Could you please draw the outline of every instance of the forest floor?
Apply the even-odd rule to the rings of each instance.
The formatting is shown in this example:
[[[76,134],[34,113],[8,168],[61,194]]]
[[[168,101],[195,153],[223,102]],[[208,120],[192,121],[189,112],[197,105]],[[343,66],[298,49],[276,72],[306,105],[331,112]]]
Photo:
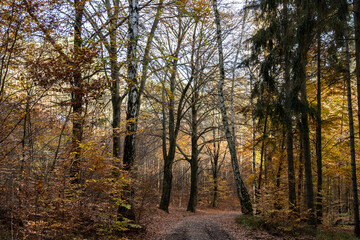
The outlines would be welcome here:
[[[145,227],[144,231],[136,236],[130,238],[130,239],[141,240],[228,240],[226,239],[233,240],[243,239],[250,240],[258,240],[262,239],[271,240],[278,240],[283,239],[290,240],[295,240],[316,239],[310,236],[294,237],[289,237],[275,236],[265,231],[245,228],[235,222],[235,218],[240,215],[238,211],[224,211],[213,209],[203,209],[199,210],[195,213],[190,213],[183,209],[170,208],[169,214],[157,209],[151,209],[151,213],[143,219],[142,223]]]

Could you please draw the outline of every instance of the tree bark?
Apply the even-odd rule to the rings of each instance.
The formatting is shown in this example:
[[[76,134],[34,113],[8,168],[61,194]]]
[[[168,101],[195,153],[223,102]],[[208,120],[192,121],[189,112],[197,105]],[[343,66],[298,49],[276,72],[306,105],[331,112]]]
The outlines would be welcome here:
[[[213,138],[214,142],[213,145],[212,160],[212,167],[213,187],[213,192],[212,207],[214,207],[214,208],[218,206],[218,201],[219,191],[218,187],[219,181],[219,171],[221,166],[219,163],[220,143],[221,142],[215,141],[216,137],[216,133],[214,128],[213,130]],[[218,127],[217,130],[219,131]]]
[[[316,131],[316,145],[317,167],[317,188],[316,207],[316,211],[317,223],[321,223],[322,221],[322,141],[321,128],[322,130],[321,121],[321,66],[321,35],[319,30],[317,38],[318,39],[317,54],[317,108]]]
[[[251,165],[252,167],[251,172],[253,176],[252,189],[254,194],[253,199],[255,202],[256,200],[256,176],[256,152],[255,148],[256,136],[256,130],[255,115],[253,111],[252,112],[251,120],[252,138],[252,142],[251,161]],[[250,78],[250,94],[253,90],[253,79],[251,75]],[[250,95],[250,105],[253,109],[255,107],[254,104],[253,99]]]
[[[300,58],[301,73],[300,71],[302,81],[301,84],[301,101],[303,105],[303,109],[301,115],[301,122],[302,128],[301,128],[303,140],[304,159],[305,177],[306,187],[306,191],[307,207],[309,211],[308,223],[315,226],[314,203],[313,182],[312,178],[311,155],[310,140],[309,136],[308,113],[308,105],[306,87],[306,61],[305,63],[306,53]]]
[[[353,5],[354,3],[354,14],[355,36],[355,43],[356,65],[356,69],[357,91],[358,113],[358,120],[360,124],[360,0],[354,0]],[[357,210],[354,216],[355,220],[355,235],[360,238],[360,225],[359,220],[358,203],[355,202],[358,201],[357,191],[355,192],[353,192],[353,195],[356,196],[356,200],[354,196],[354,206],[356,205]],[[353,160],[351,165],[354,170],[354,173],[352,170],[352,178],[355,178],[355,179],[352,179],[353,183],[357,184],[356,183],[356,172],[355,160]],[[355,189],[357,190],[357,186],[353,186],[354,191]],[[359,134],[359,140],[360,138],[360,132]]]
[[[217,4],[217,0],[213,0],[213,9],[215,17],[217,42],[219,58],[219,68],[220,78],[218,92],[219,104],[221,112],[223,125],[225,134],[228,144],[229,149],[231,156],[231,162],[236,182],[237,190],[237,194],[241,205],[241,209],[243,214],[253,214],[252,206],[248,192],[240,174],[238,163],[234,139],[231,133],[228,122],[225,104],[223,94],[223,87],[225,79],[224,59],[223,55],[221,30],[220,15],[218,11]]]
[[[135,159],[135,137],[137,129],[138,106],[139,102],[139,95],[137,75],[137,45],[138,39],[139,17],[139,4],[138,0],[129,0],[129,13],[128,44],[127,54],[128,68],[127,74],[128,96],[128,100],[126,116],[126,134],[124,142],[124,149],[123,164],[125,170],[130,170],[134,163]]]
[[[175,87],[176,74],[177,70],[177,64],[178,54],[180,49],[179,45],[174,57],[173,65],[172,69],[172,73],[170,77],[170,88],[171,94],[169,104],[169,117],[168,121],[169,139],[169,150],[166,149],[166,136],[163,137],[163,150],[165,147],[165,152],[162,152],[166,155],[163,154],[164,162],[163,185],[161,199],[159,208],[167,212],[170,204],[171,193],[172,187],[172,167],[175,156],[175,151],[177,134],[175,128],[175,101],[174,97]],[[163,132],[165,132],[165,124],[163,124]]]
[[[360,0],[355,0],[353,1],[354,11],[354,16],[355,36],[355,46],[356,66],[356,70],[355,68],[357,87],[357,91],[358,111],[358,120],[360,123]],[[359,140],[360,138],[360,131],[359,133]]]
[[[137,74],[137,62],[136,55],[138,38],[139,12],[139,5],[138,0],[129,0],[129,16],[128,39],[127,57],[128,65],[127,76],[128,96],[128,100],[126,116],[126,134],[124,142],[123,169],[129,172],[131,172],[135,159],[135,150],[136,144],[135,137],[137,129],[138,106],[139,100]],[[133,207],[133,199],[134,191],[133,186],[129,185],[124,188],[124,193],[123,197],[130,203],[131,207],[130,209],[120,205],[118,209],[118,217],[121,222],[127,219],[135,220],[135,213]]]
[[[294,162],[293,149],[293,126],[291,113],[293,96],[291,88],[292,84],[290,74],[290,43],[288,33],[288,15],[287,0],[285,0],[283,4],[284,26],[284,33],[285,37],[284,42],[285,53],[284,62],[284,67],[285,89],[285,105],[284,109],[285,115],[284,117],[286,133],[286,145],[288,168],[288,193],[290,208],[295,209],[296,207],[296,187]]]
[[[191,130],[192,128],[191,134],[192,132],[191,139],[191,157],[190,161],[191,169],[191,182],[189,202],[188,201],[187,211],[195,212],[196,210],[198,190],[198,152],[199,154],[198,147],[198,132],[197,130],[198,126],[197,111],[198,91],[197,80],[195,80],[194,87],[194,91],[191,103]],[[196,71],[192,71],[194,76],[195,72]]]
[[[302,205],[303,197],[303,179],[304,167],[303,148],[303,137],[301,136],[302,132],[300,131],[299,147],[298,166],[298,180],[297,191],[298,189],[297,196],[298,200],[297,201],[298,212],[301,213],[302,209],[301,208],[303,204]],[[300,129],[301,127],[301,122],[299,128]]]
[[[309,125],[308,121],[309,107],[307,96],[306,82],[307,78],[306,72],[307,58],[307,54],[312,41],[314,20],[312,16],[309,1],[299,7],[299,19],[297,36],[296,36],[298,44],[297,50],[294,63],[294,71],[295,89],[294,93],[300,93],[301,110],[301,114],[300,118],[301,122],[301,127],[304,155],[305,178],[307,209],[309,211],[308,222],[311,225],[316,225],[314,202],[313,182],[312,178],[311,155],[309,132]]]
[[[198,141],[197,128],[197,111],[196,106],[197,92],[195,92],[194,95],[191,108],[192,117],[191,122],[192,127],[191,144],[191,157],[190,161],[191,167],[191,179],[190,196],[187,208],[187,211],[195,212],[196,210],[197,201],[198,189],[198,146],[197,139]]]
[[[82,21],[85,1],[81,0],[75,0],[74,3],[75,11],[74,34],[74,46],[75,62],[74,67],[72,87],[73,87],[72,94],[73,123],[72,138],[72,153],[74,157],[70,169],[70,177],[72,183],[80,183],[80,168],[81,148],[81,144],[83,136],[83,98],[84,96],[82,84],[82,76],[80,62],[78,58],[82,55],[82,35],[81,37],[82,29]]]
[[[219,179],[218,166],[219,154],[215,154],[213,158],[214,163],[214,167],[212,172],[213,174],[213,192],[212,207],[214,207],[214,208],[218,206],[218,194],[219,196],[218,187],[218,177]]]
[[[187,211],[195,212],[196,210],[198,190],[198,156],[199,152],[198,147],[198,137],[199,139],[198,132],[198,104],[199,96],[198,73],[198,65],[199,57],[197,53],[196,60],[194,56],[196,51],[196,41],[198,21],[196,20],[192,39],[191,54],[191,60],[190,58],[191,66],[191,72],[190,81],[194,82],[192,96],[190,104],[191,104],[191,157],[190,161],[191,177],[190,194],[188,203],[187,207]]]
[[[360,237],[360,230],[359,211],[359,207],[358,194],[357,185],[356,166],[355,143],[354,125],[353,118],[352,106],[351,87],[350,64],[350,57],[348,41],[346,38],[345,42],[346,46],[346,77],[347,93],[348,113],[349,121],[350,143],[351,165],[351,178],[352,182],[353,202],[353,210],[354,214],[355,228],[354,232],[357,237]]]
[[[120,78],[118,61],[118,57],[117,50],[118,52],[117,39],[117,26],[119,11],[119,0],[114,0],[113,12],[111,9],[111,5],[109,0],[105,0],[107,12],[110,23],[109,36],[110,40],[109,49],[110,64],[111,76],[111,97],[113,112],[112,111],[113,119],[112,125],[113,131],[113,158],[120,158],[121,150],[120,151],[121,145],[120,125],[121,117],[121,99],[119,91],[120,91]]]
[[[256,195],[256,200],[258,203],[258,201],[260,197],[261,185],[262,181],[263,167],[264,163],[265,147],[265,143],[267,132],[267,125],[268,117],[266,114],[265,119],[265,120],[263,132],[262,146],[261,147],[260,160],[259,175],[257,188],[255,193]]]

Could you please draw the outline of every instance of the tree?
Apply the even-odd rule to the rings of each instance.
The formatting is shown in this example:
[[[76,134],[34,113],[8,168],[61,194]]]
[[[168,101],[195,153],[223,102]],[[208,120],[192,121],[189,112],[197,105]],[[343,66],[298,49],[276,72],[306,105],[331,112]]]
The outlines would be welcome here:
[[[119,75],[120,67],[118,61],[118,44],[117,37],[118,21],[120,8],[119,4],[119,0],[113,0],[113,10],[111,7],[110,1],[106,0],[105,3],[106,8],[109,21],[109,41],[105,45],[108,51],[110,60],[111,78],[111,101],[113,110],[112,114],[113,120],[112,124],[113,130],[113,156],[116,158],[120,158],[121,139],[120,132],[121,108],[121,104],[123,99],[126,95],[126,91],[123,96],[120,96],[120,73]],[[97,31],[99,35],[102,32]]]
[[[284,74],[285,96],[285,104],[284,111],[285,115],[284,122],[286,130],[286,146],[288,165],[288,179],[289,199],[290,207],[296,207],[295,172],[294,166],[293,143],[293,130],[292,115],[293,96],[291,91],[291,87],[292,83],[290,75],[290,67],[291,47],[290,42],[289,23],[290,21],[288,17],[288,2],[284,0],[283,7],[283,36],[284,34],[283,44],[285,52],[284,55]]]
[[[128,99],[126,117],[126,134],[124,142],[124,152],[123,161],[124,169],[129,170],[131,169],[134,163],[135,159],[135,136],[137,128],[137,124],[139,97],[139,93],[137,75],[137,47],[139,32],[139,4],[138,0],[129,0],[129,17],[128,40],[127,58],[128,64],[127,76],[128,94]]]
[[[296,210],[296,187],[294,157],[294,137],[293,120],[296,116],[296,112],[293,107],[297,101],[297,94],[294,93],[295,82],[292,78],[292,67],[291,63],[293,59],[294,43],[291,38],[296,28],[294,20],[293,12],[289,10],[290,3],[286,0],[275,3],[267,1],[260,1],[260,17],[265,23],[252,37],[253,46],[252,61],[260,65],[260,77],[258,85],[254,87],[252,94],[259,97],[258,108],[259,115],[269,114],[268,109],[263,107],[271,105],[273,109],[278,109],[272,113],[277,114],[282,123],[285,130],[288,180],[288,196],[290,208]],[[276,74],[274,69],[280,69],[282,78],[275,78]],[[275,96],[271,103],[268,101]],[[263,99],[262,95],[269,95]],[[259,55],[264,59],[259,59]]]
[[[318,42],[317,45],[317,102],[316,135],[316,145],[317,167],[317,177],[318,175],[317,183],[317,187],[316,208],[316,212],[317,222],[321,224],[322,212],[322,133],[321,128],[322,130],[321,123],[321,36],[320,32],[318,32],[317,37]]]
[[[222,48],[222,43],[221,28],[220,15],[217,6],[217,1],[213,0],[213,9],[215,17],[217,41],[219,58],[219,70],[220,78],[218,91],[219,105],[221,112],[223,125],[226,138],[228,143],[228,147],[230,152],[232,166],[237,187],[237,193],[241,206],[242,212],[245,214],[252,214],[252,206],[248,192],[240,174],[237,159],[234,136],[232,136],[229,127],[225,105],[224,101],[223,92],[223,86],[225,78],[224,61],[223,53]]]
[[[187,211],[195,212],[196,210],[197,199],[198,191],[198,154],[199,156],[198,141],[199,138],[198,133],[198,127],[199,123],[198,114],[198,107],[200,86],[199,81],[198,65],[199,58],[195,59],[195,53],[198,52],[195,48],[196,40],[196,34],[197,30],[198,22],[199,21],[195,20],[194,32],[193,36],[192,45],[191,57],[190,61],[191,67],[191,76],[189,81],[194,83],[192,96],[190,101],[191,115],[191,157],[190,161],[191,179],[190,194],[188,203],[187,207]]]
[[[73,178],[73,183],[80,183],[80,168],[81,148],[81,144],[83,136],[83,109],[84,95],[82,85],[82,80],[81,67],[79,57],[83,54],[82,49],[82,29],[85,1],[83,0],[75,0],[74,3],[75,12],[74,33],[74,49],[75,59],[76,63],[73,75],[73,89],[72,96],[73,120],[72,150],[74,157],[70,170],[70,177]]]
[[[360,0],[354,0],[353,4],[354,6],[354,15],[355,37],[355,42],[356,64],[356,69],[357,91],[358,113],[358,120],[360,123]],[[351,149],[351,161],[353,192],[354,220],[355,218],[355,235],[360,238],[360,225],[358,203],[357,183],[356,174],[356,167],[355,156],[353,156],[353,149]],[[350,124],[350,113],[352,109],[351,102],[351,92],[350,83],[347,79],[347,86],[349,92],[348,93],[348,99],[350,106],[348,106],[349,110],[349,126]],[[353,141],[355,140],[351,140],[352,136],[350,131],[350,140]],[[350,143],[352,148],[354,143]],[[360,133],[359,138],[360,140]]]
[[[354,231],[356,236],[360,238],[360,230],[359,209],[359,205],[357,185],[356,165],[355,144],[355,136],[354,129],[353,114],[351,90],[350,56],[348,39],[348,35],[345,39],[345,51],[346,57],[345,55],[346,72],[345,76],[347,93],[348,118],[349,123],[350,145],[351,170],[352,191],[353,197],[353,210],[355,225]],[[346,26],[347,28],[347,23]]]
[[[175,50],[171,54],[170,61],[168,65],[168,69],[170,73],[169,78],[169,90],[168,114],[166,113],[165,103],[163,106],[162,127],[162,146],[164,165],[163,182],[161,198],[159,208],[167,212],[170,204],[172,184],[172,168],[176,152],[176,143],[180,128],[181,121],[184,115],[184,107],[186,94],[192,82],[190,80],[181,91],[179,100],[177,104],[177,109],[175,106],[175,93],[177,84],[176,79],[179,57],[179,56],[184,38],[190,26],[191,26],[190,21],[183,21],[183,12],[180,4],[175,7],[178,12],[178,29]],[[163,86],[164,88],[163,93],[165,96],[165,82],[163,82]],[[167,141],[167,131],[169,136]],[[168,126],[166,125],[168,120]],[[167,114],[168,119],[166,119]]]

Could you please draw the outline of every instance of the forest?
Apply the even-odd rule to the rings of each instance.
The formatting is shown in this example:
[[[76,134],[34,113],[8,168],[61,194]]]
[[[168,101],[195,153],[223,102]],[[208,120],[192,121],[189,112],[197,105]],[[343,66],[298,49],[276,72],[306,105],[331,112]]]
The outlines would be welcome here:
[[[0,0],[0,239],[238,239],[360,239],[360,226],[358,191],[360,147],[360,0],[64,0]]]

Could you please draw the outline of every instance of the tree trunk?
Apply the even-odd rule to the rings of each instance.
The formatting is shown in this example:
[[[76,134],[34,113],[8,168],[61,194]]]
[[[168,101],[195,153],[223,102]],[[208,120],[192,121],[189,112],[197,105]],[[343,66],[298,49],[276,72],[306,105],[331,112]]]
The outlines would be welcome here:
[[[167,212],[169,212],[168,208],[169,208],[171,196],[172,184],[172,177],[173,179],[172,171],[173,159],[169,159],[169,157],[167,157],[164,162],[163,177],[163,185],[161,199],[159,208]]]
[[[321,131],[322,127],[321,126],[321,74],[321,35],[319,30],[317,38],[318,39],[317,54],[317,108],[316,131],[316,145],[317,167],[317,188],[316,207],[316,211],[317,223],[321,223],[322,221],[322,165],[322,146],[321,139],[322,141]]]
[[[162,194],[159,208],[167,212],[168,212],[168,208],[170,203],[171,192],[172,186],[172,167],[175,156],[176,138],[177,138],[175,118],[175,101],[174,97],[175,89],[175,84],[177,68],[177,62],[178,56],[180,49],[180,40],[177,49],[174,55],[174,58],[172,66],[172,72],[170,78],[170,90],[171,94],[168,108],[169,110],[168,131],[169,129],[169,151],[166,150],[166,134],[163,138],[163,150],[165,147],[165,151],[163,151],[164,164],[163,183]],[[163,125],[163,133],[166,129],[164,123]]]
[[[312,182],[311,154],[309,134],[308,115],[308,105],[306,89],[306,67],[305,69],[306,63],[305,59],[307,54],[304,54],[300,60],[301,71],[299,72],[301,75],[301,100],[303,105],[303,109],[301,115],[301,124],[302,128],[301,128],[303,140],[304,160],[305,175],[306,191],[307,209],[310,210],[308,220],[309,224],[313,225],[315,224],[314,205],[313,180]]]
[[[80,183],[80,167],[81,149],[81,145],[83,134],[83,96],[84,96],[82,84],[82,78],[80,62],[79,58],[82,54],[82,35],[81,37],[82,29],[82,21],[85,1],[81,0],[75,0],[74,4],[75,10],[74,35],[74,44],[75,64],[75,68],[73,74],[73,78],[72,105],[73,113],[72,148],[72,153],[74,157],[70,169],[70,177],[72,183]]]
[[[135,150],[136,145],[135,138],[137,128],[138,106],[139,100],[137,76],[137,64],[136,53],[138,37],[139,5],[138,0],[129,0],[129,15],[128,40],[127,57],[128,65],[127,76],[128,96],[128,100],[126,116],[126,134],[124,142],[123,169],[130,172],[134,164],[136,151]],[[135,221],[135,215],[133,207],[133,201],[134,189],[130,186],[125,186],[123,198],[130,203],[131,207],[130,209],[123,206],[119,206],[118,211],[118,217],[121,222],[128,219]]]
[[[25,166],[30,163],[26,163],[28,159],[30,154],[27,154],[31,151],[29,151],[29,147],[30,139],[29,141],[31,130],[32,129],[28,129],[30,126],[31,121],[30,118],[31,114],[30,103],[31,98],[30,91],[32,90],[28,90],[27,93],[27,97],[25,107],[25,115],[23,121],[23,135],[21,143],[22,145],[22,159],[20,169],[20,175],[22,178],[24,174]],[[28,125],[29,122],[29,127]]]
[[[290,52],[289,48],[290,43],[288,33],[288,14],[287,1],[284,1],[283,6],[284,24],[284,33],[286,37],[284,41],[285,54],[284,63],[285,92],[286,96],[285,97],[285,105],[284,109],[285,115],[284,117],[286,133],[286,145],[288,168],[288,192],[290,208],[295,210],[296,204],[296,190],[294,161],[293,150],[293,126],[291,112],[292,105],[293,95],[291,87],[293,85],[291,81],[290,74]]]
[[[110,27],[109,32],[110,40],[109,55],[110,59],[111,79],[112,82],[111,87],[111,97],[113,112],[112,111],[113,117],[112,127],[113,129],[113,158],[120,158],[121,150],[120,152],[121,144],[120,126],[121,116],[121,100],[119,92],[120,90],[120,78],[118,62],[118,57],[117,50],[118,52],[116,32],[119,12],[119,0],[114,0],[114,9],[112,13],[111,6],[109,1],[107,0],[106,3],[107,10]]]
[[[191,151],[192,153],[190,161],[191,167],[191,179],[190,196],[187,208],[187,211],[195,212],[196,210],[197,201],[198,189],[198,146],[197,142],[198,138],[197,133],[197,112],[195,104],[193,100],[192,111],[192,126],[191,147]]]
[[[285,117],[286,137],[286,149],[287,153],[288,171],[288,188],[289,200],[290,208],[294,208],[295,210],[296,204],[296,189],[295,184],[296,186],[295,177],[294,159],[293,150],[293,127],[292,120],[290,115],[290,111],[288,108],[288,112],[287,112]]]
[[[358,113],[358,120],[360,124],[360,0],[354,0],[353,5],[354,3],[354,17],[355,33],[355,37],[356,69],[357,91]],[[355,201],[358,201],[357,191],[352,193],[356,196],[356,200],[354,196],[354,207],[356,204],[356,213],[354,214],[355,222],[355,235],[360,238],[360,225],[359,220],[358,203]],[[355,160],[353,160],[351,165],[353,170],[352,171],[352,180],[356,185],[356,171]],[[353,190],[357,190],[357,185],[353,186]],[[359,140],[360,138],[360,132],[359,134]]]
[[[145,87],[146,81],[148,77],[147,73],[150,60],[150,52],[152,44],[155,34],[155,32],[158,26],[162,12],[163,6],[163,1],[165,0],[159,0],[159,1],[155,18],[150,31],[145,48],[144,54],[142,62],[142,74],[140,82],[139,92],[139,96],[138,113],[140,112],[141,100],[142,95]]]
[[[355,235],[360,238],[360,231],[359,210],[359,206],[357,186],[356,166],[355,145],[354,125],[353,121],[352,102],[351,91],[351,87],[350,64],[350,57],[348,41],[346,38],[346,78],[347,92],[348,112],[349,122],[350,142],[351,164],[351,175],[353,195],[353,206],[355,226]]]
[[[360,0],[355,0],[353,1],[354,9],[354,16],[355,36],[355,47],[356,65],[356,69],[355,69],[357,85],[357,91],[358,111],[358,120],[360,123]],[[359,133],[359,140],[360,138],[360,131]]]
[[[172,187],[172,167],[175,156],[176,139],[175,126],[175,114],[174,110],[175,104],[174,97],[175,87],[175,83],[177,67],[177,53],[175,59],[173,63],[172,74],[170,78],[170,89],[171,93],[169,105],[169,118],[168,122],[169,136],[169,149],[167,153],[166,146],[166,135],[163,139],[163,148],[165,148],[165,156],[163,154],[164,162],[163,185],[161,199],[159,208],[167,212],[168,212],[168,208],[170,204],[171,191]],[[163,132],[165,132],[165,124],[163,124]]]
[[[194,58],[195,52],[196,35],[197,31],[198,22],[196,19],[193,35],[191,51],[191,72],[190,81],[194,82],[193,87],[193,91],[191,101],[191,157],[190,161],[191,169],[191,181],[189,201],[187,207],[187,211],[195,212],[196,210],[198,190],[198,153],[199,155],[198,145],[197,140],[198,142],[198,107],[197,109],[199,95],[199,91],[197,71],[197,62],[199,60],[197,55],[196,61]]]
[[[214,208],[218,206],[218,174],[219,176],[218,169],[218,164],[219,154],[215,154],[217,155],[214,155],[214,160],[213,158],[214,163],[213,174],[213,194],[212,207],[214,207]]]
[[[214,147],[213,152],[212,172],[213,182],[213,194],[212,207],[217,207],[218,205],[218,197],[219,193],[218,192],[219,172],[220,168],[219,163],[220,143],[214,141],[213,146]],[[213,139],[215,140],[216,138],[215,129],[213,129]]]
[[[139,102],[139,97],[137,75],[137,53],[136,55],[138,38],[139,18],[139,4],[138,0],[129,0],[129,19],[128,38],[129,36],[127,53],[128,69],[127,74],[128,96],[128,100],[126,116],[126,134],[124,142],[124,149],[123,164],[125,170],[130,170],[134,163],[135,157],[135,136],[137,129],[138,106]]]
[[[256,152],[255,148],[256,136],[256,130],[255,115],[253,111],[252,113],[251,119],[252,139],[252,154],[251,165],[252,167],[251,172],[253,176],[252,189],[254,194],[253,199],[255,203],[256,200],[256,158]],[[253,80],[251,75],[250,78],[250,94],[253,90]],[[253,107],[254,107],[253,99],[250,95],[250,106]]]
[[[297,204],[298,208],[298,212],[301,213],[302,202],[303,196],[303,171],[304,167],[303,152],[303,143],[301,133],[300,131],[299,148],[298,165],[299,163],[298,169],[299,167],[298,174],[298,183],[297,188],[298,192],[297,193],[298,197]],[[301,126],[298,127],[301,128]]]
[[[302,132],[304,156],[305,179],[307,210],[309,211],[308,222],[311,225],[316,225],[316,222],[314,208],[314,198],[312,174],[311,159],[311,153],[309,133],[309,122],[308,124],[309,106],[307,96],[306,80],[307,80],[306,68],[307,62],[307,54],[312,41],[313,25],[313,17],[311,13],[312,9],[310,9],[309,4],[303,4],[299,10],[299,20],[298,27],[302,31],[298,30],[297,35],[298,45],[294,63],[294,74],[295,86],[296,88],[294,93],[300,93],[301,110],[301,114],[300,118],[302,126],[300,130]]]
[[[190,196],[187,208],[187,211],[195,212],[196,210],[197,199],[198,191],[198,142],[197,144],[198,136],[197,129],[198,125],[197,114],[197,104],[196,104],[198,100],[198,90],[197,81],[195,81],[194,87],[194,91],[191,104],[191,127],[192,131],[191,140],[191,157],[190,161],[191,167],[191,179]]]
[[[279,160],[279,164],[276,175],[276,184],[275,197],[274,208],[278,210],[282,209],[282,205],[280,203],[280,196],[279,192],[282,190],[280,189],[281,183],[281,175],[282,167],[284,159],[285,145],[285,137],[286,133],[284,128],[281,140],[281,154]]]
[[[262,144],[261,148],[260,159],[259,176],[258,180],[258,184],[257,188],[255,192],[256,196],[256,201],[257,203],[260,197],[261,185],[262,181],[263,167],[264,163],[265,147],[265,142],[267,131],[267,123],[268,117],[266,114],[265,120],[263,134]]]
[[[237,192],[238,196],[241,206],[242,213],[247,214],[253,214],[252,205],[250,201],[250,197],[240,174],[239,169],[234,139],[231,133],[228,122],[227,117],[226,109],[223,94],[223,87],[225,79],[224,59],[223,55],[222,44],[221,25],[220,20],[220,15],[217,8],[217,0],[213,0],[213,8],[215,17],[216,29],[217,40],[219,59],[219,67],[220,79],[218,91],[219,104],[221,112],[223,125],[225,134],[228,144],[229,149],[231,156],[231,162],[237,187]]]

